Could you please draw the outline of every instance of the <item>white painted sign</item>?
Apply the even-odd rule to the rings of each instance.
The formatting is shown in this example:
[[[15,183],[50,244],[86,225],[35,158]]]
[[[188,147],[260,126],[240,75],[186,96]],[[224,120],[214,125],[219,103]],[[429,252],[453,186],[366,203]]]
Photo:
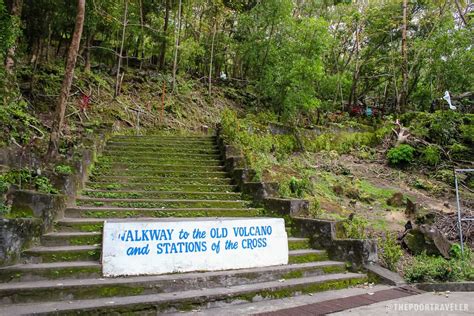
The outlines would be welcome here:
[[[188,220],[168,219],[162,219],[150,221],[116,221],[104,223],[102,263],[104,276],[146,275],[193,271],[209,271],[248,268],[288,264],[288,248],[287,237],[283,218],[244,218],[242,219]]]

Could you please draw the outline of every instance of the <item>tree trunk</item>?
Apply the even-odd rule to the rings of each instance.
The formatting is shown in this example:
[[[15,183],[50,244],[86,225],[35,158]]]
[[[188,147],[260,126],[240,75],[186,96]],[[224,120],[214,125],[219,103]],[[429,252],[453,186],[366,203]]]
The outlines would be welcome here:
[[[160,70],[164,70],[165,65],[165,61],[167,42],[167,37],[166,39],[169,23],[170,2],[170,0],[165,0],[165,13],[164,20],[163,33],[163,37],[161,45],[161,49],[159,59],[159,66]]]
[[[468,22],[467,21],[464,13],[460,4],[458,0],[454,0],[458,13],[465,26],[468,26]]]
[[[115,91],[114,98],[115,98],[120,95],[121,83],[121,74],[120,72],[122,64],[124,44],[125,40],[126,30],[127,25],[128,7],[128,0],[125,0],[125,4],[123,21],[122,36],[120,49],[118,59],[118,65],[116,78]]]
[[[66,66],[64,78],[55,114],[55,118],[53,122],[49,144],[48,155],[50,157],[57,155],[59,146],[59,138],[64,121],[66,105],[72,83],[74,74],[74,70],[76,62],[81,39],[84,24],[85,12],[85,0],[78,0],[75,27],[70,46]]]
[[[85,56],[85,66],[84,71],[86,72],[90,72],[91,70],[91,48],[95,34],[91,31],[91,32],[88,36],[86,41]]]
[[[144,49],[145,51],[144,38],[144,22],[143,5],[143,1],[141,0],[139,1],[140,9],[140,22],[141,26],[140,43],[141,53],[140,60],[140,64],[139,69],[141,70],[143,66],[144,56],[145,56]]]
[[[214,27],[211,45],[210,66],[209,64],[209,77],[208,86],[209,96],[213,95],[212,94],[212,70],[213,66],[214,50],[215,39],[217,31],[217,21],[214,21]]]
[[[359,40],[360,32],[358,24],[356,27],[355,42],[355,51],[354,55],[355,63],[355,69],[353,74],[353,78],[350,95],[349,98],[349,106],[352,106],[357,100],[357,87],[359,76],[360,69],[359,64]]]
[[[16,42],[9,48],[8,48],[5,60],[5,68],[8,74],[12,75],[13,74],[13,70],[15,63],[16,46]],[[12,3],[10,14],[12,16],[19,21],[21,21],[21,17],[23,5],[23,0],[13,0]]]
[[[175,36],[175,43],[174,60],[173,65],[172,82],[172,86],[173,92],[175,91],[176,87],[176,78],[177,68],[178,54],[180,38],[181,22],[181,20],[182,0],[179,0],[178,12],[178,16],[177,21],[178,21],[177,30]]]
[[[402,73],[402,85],[400,93],[399,104],[397,107],[397,112],[399,113],[405,110],[407,101],[408,89],[408,67],[407,44],[407,28],[408,0],[403,0],[403,14],[402,37],[402,43],[401,47],[402,63],[401,67]]]

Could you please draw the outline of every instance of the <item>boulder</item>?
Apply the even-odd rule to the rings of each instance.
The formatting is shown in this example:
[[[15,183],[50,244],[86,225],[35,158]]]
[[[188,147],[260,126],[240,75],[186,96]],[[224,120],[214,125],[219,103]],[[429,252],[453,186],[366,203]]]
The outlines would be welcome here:
[[[394,192],[391,198],[387,199],[387,204],[390,206],[396,207],[400,207],[404,205],[404,197],[402,193],[400,192]]]
[[[403,243],[410,251],[412,253],[416,255],[420,254],[425,251],[429,255],[440,255],[446,258],[449,258],[449,252],[451,248],[451,244],[446,238],[436,227],[424,224],[417,227],[419,228],[414,228],[408,231],[403,238]]]
[[[344,194],[344,190],[342,186],[340,185],[334,185],[332,188],[333,192],[338,196],[342,196]]]
[[[433,242],[436,247],[441,255],[447,259],[449,259],[450,255],[450,251],[452,244],[443,234],[443,233],[439,231],[439,229],[434,226],[431,226],[424,224],[420,226],[420,231],[424,234],[425,238],[425,240],[429,240]]]
[[[417,207],[416,203],[412,202],[409,198],[407,198],[406,205],[405,214],[407,218],[414,218],[417,212]]]

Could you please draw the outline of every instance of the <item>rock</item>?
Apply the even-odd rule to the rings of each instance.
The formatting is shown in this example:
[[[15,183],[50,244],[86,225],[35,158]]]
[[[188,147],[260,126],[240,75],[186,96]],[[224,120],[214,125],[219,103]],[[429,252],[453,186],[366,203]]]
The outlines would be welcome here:
[[[426,241],[425,236],[418,227],[407,232],[403,239],[403,243],[413,255],[418,255],[425,251],[429,255],[438,255],[440,254],[438,250],[433,241],[427,240]]]
[[[444,258],[448,259],[450,258],[450,254],[449,254],[452,244],[436,227],[424,224],[420,226],[420,230],[424,235],[425,236],[425,240],[428,239],[433,241],[436,247],[440,253]]]
[[[408,198],[407,197],[406,205],[405,214],[407,218],[414,218],[417,212],[417,205]]]
[[[449,202],[445,202],[443,205],[445,206],[443,207],[450,208],[450,206]]]
[[[449,253],[452,244],[446,238],[436,227],[424,224],[416,228],[409,230],[403,238],[403,243],[410,251],[412,253],[416,255],[420,254],[425,251],[429,255],[440,255],[448,259],[450,257]]]
[[[436,213],[424,211],[421,215],[419,211],[416,217],[415,223],[418,225],[427,224],[431,225],[434,224],[436,217]]]
[[[342,196],[344,194],[344,190],[342,186],[340,185],[334,185],[332,188],[333,192],[338,196]]]
[[[398,192],[394,192],[391,198],[387,199],[387,204],[394,207],[400,207],[404,205],[404,200],[403,202],[404,197],[402,193]]]
[[[360,193],[358,189],[354,187],[349,187],[346,191],[345,195],[349,198],[352,199],[359,200],[360,198]]]

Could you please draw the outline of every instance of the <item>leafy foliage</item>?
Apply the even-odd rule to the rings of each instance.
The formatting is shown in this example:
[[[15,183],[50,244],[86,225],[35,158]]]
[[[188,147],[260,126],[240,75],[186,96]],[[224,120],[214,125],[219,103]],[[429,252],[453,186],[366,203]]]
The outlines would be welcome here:
[[[439,148],[435,146],[431,145],[425,148],[422,154],[422,159],[424,163],[431,166],[435,166],[439,164],[441,160],[441,154]]]
[[[403,255],[403,251],[401,247],[397,242],[397,236],[393,233],[386,231],[383,236],[378,238],[378,245],[379,253],[385,265],[389,270],[396,271],[397,264],[402,256]]]
[[[343,222],[343,227],[345,232],[345,236],[348,238],[353,239],[363,239],[367,238],[367,229],[369,225],[369,223],[367,220],[360,216],[355,215],[351,218],[353,219],[348,219]]]
[[[390,149],[387,153],[387,158],[390,164],[395,165],[405,165],[410,163],[413,162],[415,149],[411,146],[406,144],[402,144]]]
[[[472,251],[466,246],[464,256],[461,255],[460,251],[455,250],[460,246],[455,244],[452,249],[452,258],[448,260],[439,256],[430,256],[425,253],[415,257],[414,262],[405,269],[405,279],[410,282],[440,282],[468,280],[472,280],[474,277],[473,258]]]

